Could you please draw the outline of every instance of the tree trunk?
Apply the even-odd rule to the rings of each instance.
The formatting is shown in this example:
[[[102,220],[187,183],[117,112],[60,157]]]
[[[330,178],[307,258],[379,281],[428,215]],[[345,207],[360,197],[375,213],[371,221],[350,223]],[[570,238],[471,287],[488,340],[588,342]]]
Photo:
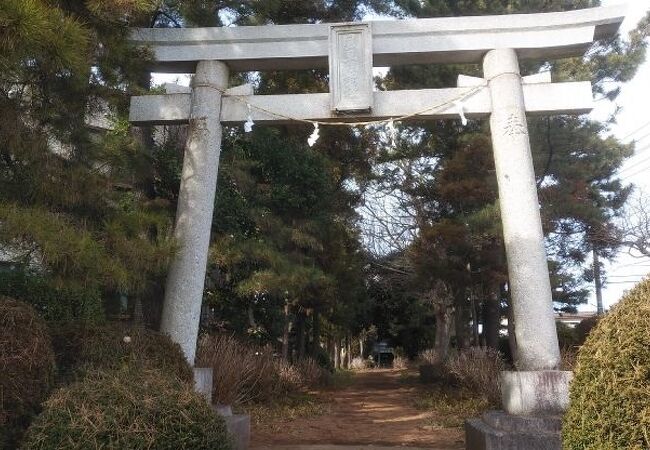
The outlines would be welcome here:
[[[501,317],[500,298],[499,285],[494,285],[490,287],[485,300],[483,317],[484,315],[483,333],[485,337],[485,343],[488,348],[498,349],[499,341],[499,336]]]
[[[352,339],[349,334],[345,335],[346,352],[348,355],[348,363],[346,367],[346,369],[350,369],[350,364],[352,364]]]
[[[340,345],[340,341],[339,339],[335,339],[334,344],[334,368],[336,369],[340,369],[341,363]]]
[[[305,327],[306,317],[303,311],[297,314],[296,332],[297,348],[297,359],[299,360],[305,358],[306,348],[306,338]]]
[[[258,326],[255,320],[252,304],[249,304],[247,308],[247,315],[249,323],[250,328],[254,330],[257,330]]]
[[[361,336],[359,339],[359,355],[361,359],[364,359],[364,340]]]
[[[326,348],[328,356],[331,360],[333,364],[334,361],[334,341],[332,337],[328,335],[326,343]]]
[[[456,345],[458,349],[468,348],[469,344],[469,324],[470,320],[468,312],[469,312],[467,300],[461,289],[461,293],[455,300],[456,305],[454,317],[454,321],[456,338]]]
[[[289,361],[289,339],[291,328],[291,323],[289,311],[289,304],[285,302],[284,311],[284,323],[282,339],[282,357],[284,361]]]
[[[475,298],[473,290],[470,290],[470,302],[469,306],[471,321],[471,345],[476,346],[479,344],[479,334],[478,329],[479,321],[479,317],[476,305]]]
[[[318,310],[314,310],[313,315],[312,338],[310,353],[314,358],[318,355],[320,348],[320,315]]]
[[[450,338],[450,316],[446,306],[441,306],[436,308],[435,315],[436,322],[435,349],[437,354],[440,358],[441,362],[445,360],[448,354]]]

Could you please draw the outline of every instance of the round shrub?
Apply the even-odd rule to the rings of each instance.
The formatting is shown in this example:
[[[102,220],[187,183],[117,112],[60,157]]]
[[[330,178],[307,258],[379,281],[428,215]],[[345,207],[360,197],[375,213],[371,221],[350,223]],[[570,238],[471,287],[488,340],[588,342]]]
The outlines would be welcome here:
[[[121,369],[104,372],[97,371],[88,373],[84,380],[58,390],[45,402],[43,412],[34,420],[25,437],[22,448],[26,450],[105,449],[193,449],[228,450],[232,449],[223,418],[216,414],[203,398],[194,392],[190,386],[174,377],[167,376],[158,370],[137,368],[128,366]]]
[[[645,280],[628,293],[610,313],[600,320],[580,349],[574,378],[570,388],[570,405],[565,417],[563,427],[564,449],[646,449],[650,447],[650,280]]]
[[[54,377],[54,356],[46,325],[30,305],[8,298],[0,297],[0,448],[14,448],[21,433],[27,426],[31,417],[39,410],[40,405],[50,390]]]
[[[125,365],[154,368],[173,375],[185,382],[193,382],[193,374],[178,344],[174,343],[164,334],[141,327],[118,323],[109,323],[104,325],[52,326],[51,332],[59,373],[63,381],[70,382],[81,379],[88,371],[117,369]]]

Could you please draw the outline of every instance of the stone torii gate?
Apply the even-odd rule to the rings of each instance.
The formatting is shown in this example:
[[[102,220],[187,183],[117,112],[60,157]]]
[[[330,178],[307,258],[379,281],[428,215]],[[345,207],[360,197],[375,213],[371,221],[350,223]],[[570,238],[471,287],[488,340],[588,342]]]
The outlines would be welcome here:
[[[191,124],[184,159],[175,231],[180,248],[172,263],[167,280],[161,328],[180,344],[190,364],[194,361],[207,259],[223,124],[236,125],[251,118],[259,124],[280,124],[297,120],[322,122],[353,122],[412,118],[423,119],[444,119],[458,117],[459,106],[468,118],[489,118],[492,137],[514,315],[517,372],[503,373],[504,408],[512,414],[530,414],[562,410],[566,406],[569,373],[557,371],[560,359],[543,235],[526,119],[526,114],[583,114],[594,108],[590,82],[551,83],[549,74],[520,77],[519,61],[523,59],[550,59],[583,55],[595,40],[614,36],[624,17],[619,8],[611,7],[556,13],[424,19],[361,23],[178,29],[136,29],[131,37],[135,44],[150,46],[155,56],[154,72],[194,73],[191,90],[132,98],[130,120],[135,125],[168,124]],[[484,79],[460,76],[457,88],[373,92],[372,66],[443,63],[483,63]],[[230,71],[307,69],[330,67],[330,93],[254,96],[250,86],[228,88]]]

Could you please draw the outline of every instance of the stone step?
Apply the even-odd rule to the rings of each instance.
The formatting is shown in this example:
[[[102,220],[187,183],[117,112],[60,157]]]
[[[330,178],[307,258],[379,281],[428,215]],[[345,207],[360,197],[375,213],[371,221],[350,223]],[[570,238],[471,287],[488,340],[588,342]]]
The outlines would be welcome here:
[[[449,450],[445,448],[431,447],[426,448],[418,447],[394,446],[360,445],[333,445],[322,444],[318,445],[287,445],[265,446],[257,446],[250,449],[253,450]]]
[[[465,424],[466,444],[466,450],[561,450],[561,420],[558,416],[541,417],[514,416],[501,411],[491,411],[478,418],[467,420]]]
[[[540,416],[517,416],[508,414],[503,411],[489,411],[482,415],[482,420],[488,425],[496,429],[509,432],[514,432],[533,433],[537,432],[542,433],[551,433],[556,434],[561,432],[562,422],[562,417],[558,415]]]

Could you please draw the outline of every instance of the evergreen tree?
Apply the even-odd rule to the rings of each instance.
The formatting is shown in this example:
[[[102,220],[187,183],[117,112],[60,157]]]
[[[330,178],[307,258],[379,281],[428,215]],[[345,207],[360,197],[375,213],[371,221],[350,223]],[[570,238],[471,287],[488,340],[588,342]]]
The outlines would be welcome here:
[[[209,306],[214,309],[214,320],[210,326],[240,333],[263,342],[282,342],[283,354],[288,357],[290,344],[299,358],[308,352],[317,355],[325,341],[340,340],[350,333],[357,333],[365,323],[364,314],[368,309],[363,268],[364,260],[358,237],[354,209],[361,197],[353,185],[363,185],[363,179],[370,170],[368,136],[360,136],[348,129],[323,129],[317,145],[312,149],[307,146],[307,138],[312,131],[311,127],[299,124],[279,127],[254,126],[252,134],[244,134],[239,126],[225,132],[213,226],[213,239],[206,296]],[[167,2],[157,20],[160,25],[174,26],[169,17],[180,26],[258,25],[352,20],[359,17],[367,1],[299,1],[247,2]],[[252,82],[258,94],[320,92],[327,90],[327,70],[306,70],[289,72],[264,72],[252,74],[233,74],[232,84]],[[157,147],[154,157],[161,172],[161,180],[178,178],[180,140]],[[169,183],[158,183],[174,202],[176,193]]]
[[[496,187],[487,124],[473,120],[462,130],[457,123],[443,121],[425,124],[401,124],[397,147],[384,152],[377,174],[377,189],[383,193],[399,192],[399,205],[412,219],[410,224],[416,231],[414,242],[403,251],[410,258],[415,285],[424,293],[441,281],[455,287],[456,338],[459,345],[472,339],[478,344],[478,324],[483,323],[483,342],[496,347],[501,319],[508,302],[505,260],[499,220]],[[632,151],[631,147],[599,136],[607,129],[607,124],[593,123],[587,118],[559,117],[545,119],[529,118],[529,124],[542,210],[544,230],[548,237],[551,277],[557,307],[569,311],[585,301],[588,293],[581,278],[585,260],[596,239],[600,239],[599,251],[604,257],[611,256],[617,245],[613,223],[630,190],[615,177],[616,171]],[[551,69],[555,81],[574,80],[592,80],[595,94],[614,100],[618,92],[609,81],[622,82],[629,80],[644,57],[645,45],[643,39],[645,27],[641,26],[627,41],[617,40],[596,43],[586,57],[555,61],[522,62],[524,75]],[[420,17],[547,12],[597,6],[598,2],[588,1],[493,2],[475,1],[463,2],[432,0],[424,1],[396,0],[399,15]],[[392,68],[379,85],[384,89],[444,87],[454,85],[458,74],[481,76],[480,67],[473,65],[449,66],[409,66]]]
[[[146,154],[136,138],[130,133],[125,118],[129,95],[136,91],[136,81],[143,69],[148,54],[131,46],[126,39],[130,25],[140,23],[151,11],[153,1],[123,0],[119,2],[85,1],[6,0],[0,4],[0,176],[0,248],[15,263],[23,263],[22,268],[57,285],[78,286],[88,291],[121,292],[140,296],[165,269],[172,246],[168,238],[170,223],[168,212],[142,193],[138,186],[139,172],[148,165]],[[97,122],[110,123],[108,131],[97,131]]]

